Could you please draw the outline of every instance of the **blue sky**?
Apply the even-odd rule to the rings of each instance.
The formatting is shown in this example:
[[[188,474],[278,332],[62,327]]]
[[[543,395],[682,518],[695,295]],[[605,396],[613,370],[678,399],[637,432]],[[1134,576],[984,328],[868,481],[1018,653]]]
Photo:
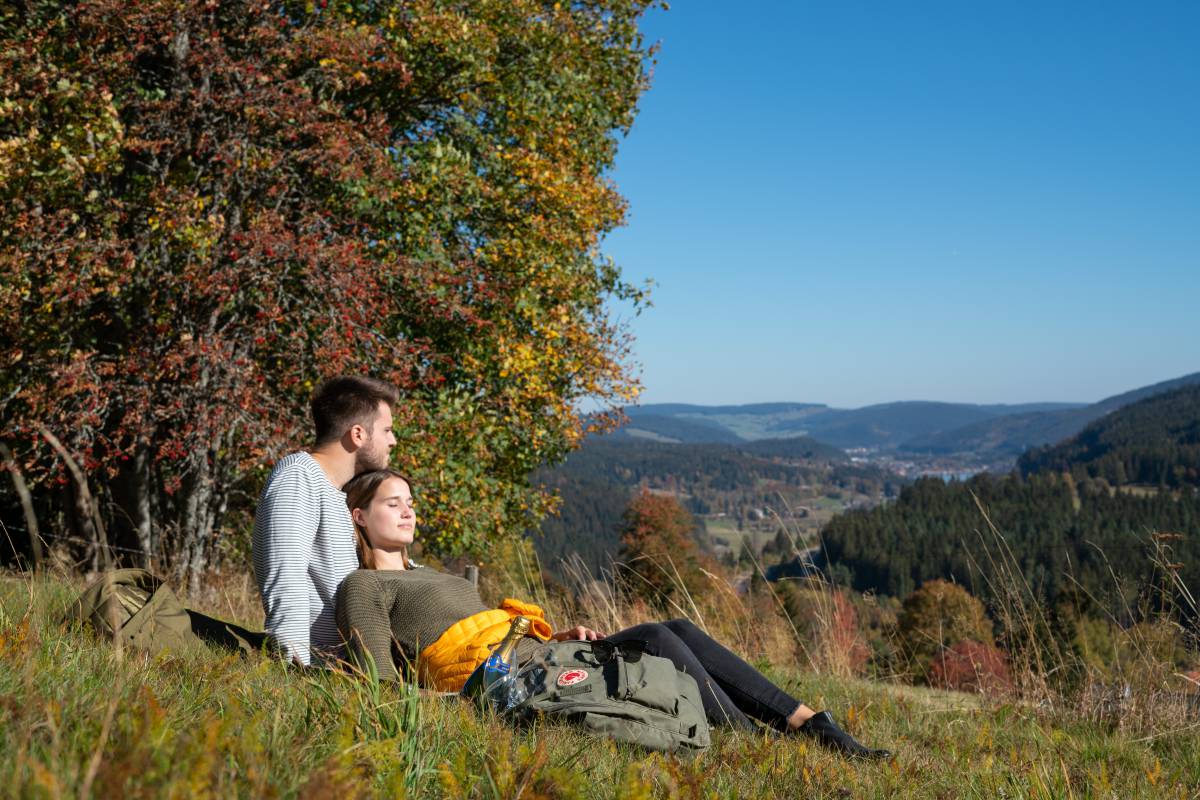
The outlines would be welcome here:
[[[926,399],[967,402],[1090,401],[1200,368],[1200,2],[797,2],[723,3],[680,0],[667,12],[652,12],[643,29],[662,44],[653,82],[631,134],[622,143],[614,178],[631,205],[628,226],[609,237],[604,247],[631,280],[654,279],[653,307],[631,322],[647,402],[738,403],[793,399],[849,407],[893,400]]]

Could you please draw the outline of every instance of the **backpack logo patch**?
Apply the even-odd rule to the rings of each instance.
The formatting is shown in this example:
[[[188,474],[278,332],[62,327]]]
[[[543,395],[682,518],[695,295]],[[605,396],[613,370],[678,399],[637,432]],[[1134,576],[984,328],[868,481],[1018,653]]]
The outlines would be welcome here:
[[[581,669],[573,669],[562,672],[558,677],[556,682],[558,687],[567,687],[579,683],[587,678],[589,673],[585,670]]]

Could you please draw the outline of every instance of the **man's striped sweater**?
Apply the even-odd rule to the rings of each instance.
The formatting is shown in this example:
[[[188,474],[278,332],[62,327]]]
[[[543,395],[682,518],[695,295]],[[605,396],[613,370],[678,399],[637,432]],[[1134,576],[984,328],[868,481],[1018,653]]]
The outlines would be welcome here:
[[[308,452],[297,452],[278,461],[258,501],[252,544],[254,571],[261,593],[265,616],[265,628],[291,656],[306,665],[340,655],[341,641],[335,619],[335,593],[342,580],[358,567],[353,524],[344,493],[332,484],[324,471]]]

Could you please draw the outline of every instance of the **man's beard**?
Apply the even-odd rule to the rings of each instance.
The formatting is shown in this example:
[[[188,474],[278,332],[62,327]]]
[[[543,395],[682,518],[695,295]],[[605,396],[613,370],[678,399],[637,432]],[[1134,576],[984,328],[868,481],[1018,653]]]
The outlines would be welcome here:
[[[355,452],[355,473],[359,474],[364,472],[382,469],[386,467],[388,463],[387,451],[377,453],[378,449],[374,447],[374,442],[372,438]]]

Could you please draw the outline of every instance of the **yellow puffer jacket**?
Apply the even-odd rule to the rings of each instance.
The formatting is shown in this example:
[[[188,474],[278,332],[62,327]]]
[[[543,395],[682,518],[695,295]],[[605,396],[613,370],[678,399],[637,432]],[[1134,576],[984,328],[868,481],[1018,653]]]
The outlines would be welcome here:
[[[450,627],[433,643],[422,650],[418,657],[418,675],[422,685],[441,691],[459,691],[476,667],[483,662],[508,631],[513,617],[524,616],[531,620],[530,634],[544,641],[549,640],[553,630],[544,618],[544,612],[539,606],[509,598],[504,600],[500,608],[483,611],[461,620]]]

